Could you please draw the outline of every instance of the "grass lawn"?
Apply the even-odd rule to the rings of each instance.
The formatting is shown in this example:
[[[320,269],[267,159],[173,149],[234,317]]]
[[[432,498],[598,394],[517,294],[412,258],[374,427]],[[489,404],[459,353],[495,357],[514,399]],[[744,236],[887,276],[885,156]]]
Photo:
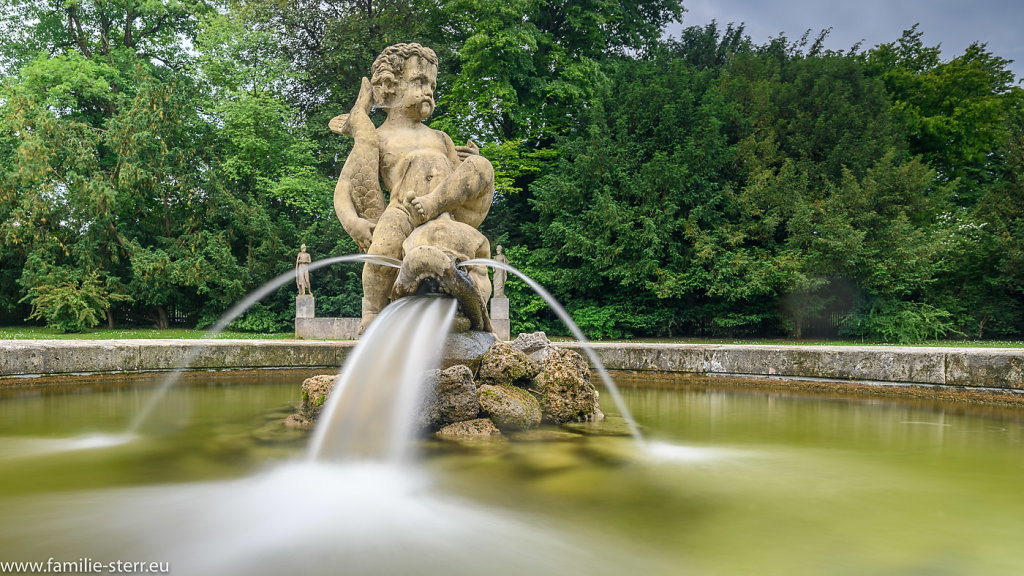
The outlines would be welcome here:
[[[52,328],[32,326],[6,326],[0,328],[0,340],[7,339],[71,339],[94,340],[121,339],[201,339],[209,336],[204,330],[178,328],[162,330],[143,328],[95,328],[78,333],[66,334]],[[247,332],[225,331],[218,335],[217,339],[289,339],[294,337],[294,332],[288,332],[265,334]]]
[[[97,328],[73,334],[65,334],[50,328],[34,326],[0,326],[0,339],[72,339],[95,340],[118,339],[202,339],[209,335],[203,330],[177,328],[164,330],[141,328]],[[699,344],[721,345],[726,344],[756,345],[855,346],[896,346],[896,344],[854,340],[823,340],[767,339],[745,338],[741,339],[717,338],[638,338],[640,339],[594,340],[600,342]],[[1024,341],[942,340],[916,343],[911,346],[938,347],[1003,348],[1024,348]],[[217,336],[218,339],[294,339],[294,332],[285,332],[264,334],[247,332],[226,331]],[[553,336],[552,341],[573,341],[568,337]]]

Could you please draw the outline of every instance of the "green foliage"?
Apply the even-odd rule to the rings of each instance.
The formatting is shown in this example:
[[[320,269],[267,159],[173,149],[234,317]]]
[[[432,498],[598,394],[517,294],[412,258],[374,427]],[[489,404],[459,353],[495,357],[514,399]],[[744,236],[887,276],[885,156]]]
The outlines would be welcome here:
[[[314,259],[357,252],[332,211],[331,191],[351,142],[326,130],[327,119],[348,111],[374,57],[389,43],[418,40],[440,56],[438,108],[431,126],[447,131],[460,144],[472,137],[496,169],[496,195],[482,230],[524,272],[551,290],[591,338],[617,338],[682,335],[834,335],[839,326],[861,338],[905,342],[962,334],[1017,337],[1024,332],[1024,97],[1002,59],[978,43],[946,62],[915,27],[896,40],[859,53],[824,50],[825,35],[753,45],[741,25],[687,27],[677,40],[660,38],[665,24],[682,16],[679,0],[360,2],[350,0],[225,3],[186,0],[169,3],[26,0],[0,0],[0,25],[10,34],[0,50],[0,311],[74,330],[96,324],[105,314],[207,325],[264,281],[291,270],[299,244],[306,243]],[[321,315],[352,316],[360,314],[360,265],[344,264],[317,271],[312,280]],[[509,278],[513,330],[568,334],[545,302],[518,279]],[[284,286],[236,322],[244,330],[279,330],[290,322],[294,291]]]
[[[677,0],[660,0],[656,2],[626,2],[614,0],[588,0],[584,2],[521,0],[497,2],[489,0],[448,0],[443,7],[454,16],[453,29],[467,32],[458,39],[459,70],[439,102],[442,113],[436,126],[462,138],[473,137],[483,142],[524,140],[546,148],[558,136],[566,133],[584,110],[592,106],[605,94],[606,78],[600,62],[609,55],[645,51],[654,45],[666,24],[682,17],[682,4]]]
[[[261,303],[256,303],[240,318],[236,320],[229,325],[230,329],[246,332],[265,333],[273,333],[280,332],[286,328],[286,323],[281,320],[278,314],[274,312],[271,308]]]
[[[511,330],[513,334],[541,331],[551,334],[565,334],[569,333],[550,309],[546,301],[516,275],[509,272],[505,288],[506,295],[509,299],[511,322]],[[511,265],[528,277],[544,286],[551,286],[548,267],[543,264],[535,265],[535,257],[523,246],[508,246],[504,252]]]
[[[955,329],[954,319],[948,311],[937,308],[926,303],[897,301],[876,303],[854,313],[844,320],[843,334],[889,343],[910,344],[937,339],[951,335],[966,336]]]
[[[624,316],[624,311],[613,306],[596,306],[592,305],[574,309],[572,316],[574,320],[582,331],[591,339],[615,339],[623,337],[623,332],[616,328],[617,321]]]
[[[126,295],[112,292],[103,283],[96,271],[80,272],[64,267],[47,267],[43,274],[27,276],[27,295],[22,299],[31,303],[31,312],[27,319],[44,320],[47,326],[67,333],[77,332],[98,325],[113,301],[123,301],[129,299]]]

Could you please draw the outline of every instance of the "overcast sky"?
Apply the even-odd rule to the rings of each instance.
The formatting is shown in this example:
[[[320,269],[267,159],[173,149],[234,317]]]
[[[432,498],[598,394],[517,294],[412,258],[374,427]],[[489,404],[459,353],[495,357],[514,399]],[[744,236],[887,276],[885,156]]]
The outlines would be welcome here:
[[[1024,0],[784,0],[776,1],[754,0],[683,0],[686,11],[682,24],[675,23],[666,32],[677,37],[683,26],[704,25],[715,19],[723,26],[731,22],[745,24],[747,33],[755,43],[761,44],[783,32],[790,40],[797,40],[810,28],[812,40],[822,28],[832,28],[825,47],[836,50],[846,50],[860,40],[864,49],[897,40],[904,30],[919,22],[925,45],[932,46],[941,44],[943,61],[960,56],[973,41],[985,42],[992,54],[1016,61],[1010,66],[1019,80],[1024,78]]]

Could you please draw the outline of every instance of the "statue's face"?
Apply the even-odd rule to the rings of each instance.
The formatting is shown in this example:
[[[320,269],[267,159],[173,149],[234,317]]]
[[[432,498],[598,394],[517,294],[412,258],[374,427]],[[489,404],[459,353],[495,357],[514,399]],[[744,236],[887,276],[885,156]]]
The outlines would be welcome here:
[[[429,62],[414,55],[405,61],[401,80],[397,87],[392,108],[401,110],[404,114],[413,119],[422,121],[429,117],[435,107],[433,92],[436,87],[437,67]]]
[[[306,245],[304,244],[302,244],[300,248],[300,251],[305,252],[306,250]]]

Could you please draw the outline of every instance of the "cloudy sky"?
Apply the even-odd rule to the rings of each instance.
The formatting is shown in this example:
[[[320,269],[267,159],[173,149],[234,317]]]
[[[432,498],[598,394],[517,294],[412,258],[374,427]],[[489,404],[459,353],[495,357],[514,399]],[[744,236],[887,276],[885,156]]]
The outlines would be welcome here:
[[[1024,0],[724,0],[683,0],[686,11],[682,25],[676,23],[668,29],[667,33],[676,37],[683,26],[700,25],[716,20],[722,25],[732,22],[745,23],[747,34],[758,44],[783,33],[792,40],[798,40],[807,29],[812,29],[812,40],[822,28],[833,28],[825,47],[837,50],[845,50],[862,40],[862,49],[897,40],[904,30],[919,22],[925,44],[931,46],[941,44],[943,61],[962,54],[968,45],[974,41],[986,42],[991,52],[1003,58],[1016,60],[1011,66],[1018,79],[1024,78]]]

